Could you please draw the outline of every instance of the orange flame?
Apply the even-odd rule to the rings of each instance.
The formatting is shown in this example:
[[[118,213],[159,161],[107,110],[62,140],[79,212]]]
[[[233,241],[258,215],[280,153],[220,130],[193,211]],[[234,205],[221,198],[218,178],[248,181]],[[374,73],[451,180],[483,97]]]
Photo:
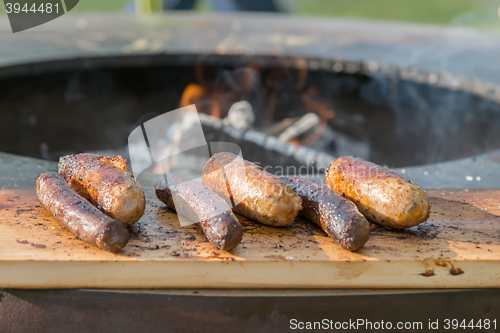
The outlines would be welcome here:
[[[312,135],[302,142],[302,144],[308,146],[312,144],[318,140],[323,134],[328,124],[328,120],[334,118],[336,113],[332,110],[329,103],[323,99],[318,88],[314,86],[312,86],[303,93],[301,97],[302,100],[306,109],[315,112],[319,116],[321,121],[320,125]]]

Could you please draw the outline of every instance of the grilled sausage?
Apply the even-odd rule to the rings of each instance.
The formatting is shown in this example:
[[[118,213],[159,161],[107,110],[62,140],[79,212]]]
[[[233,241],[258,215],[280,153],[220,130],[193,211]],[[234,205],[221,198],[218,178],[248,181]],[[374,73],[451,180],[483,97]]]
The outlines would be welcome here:
[[[222,197],[237,213],[270,226],[286,226],[292,224],[302,206],[302,199],[288,186],[279,181],[275,176],[265,171],[260,167],[231,153],[224,152],[213,155],[205,165],[202,175],[204,185]]]
[[[127,227],[103,213],[74,191],[58,173],[52,172],[46,172],[39,177],[36,184],[36,191],[38,199],[43,207],[47,210],[63,225],[78,238],[90,244],[107,251],[114,252],[118,251],[126,245],[130,237]]]
[[[344,249],[352,251],[356,251],[366,243],[369,237],[370,225],[364,216],[359,211],[354,203],[347,199],[313,181],[297,177],[282,176],[277,178],[289,186],[301,197],[303,204],[303,208],[298,215],[305,217],[319,226],[334,240]]]
[[[69,155],[61,157],[59,163],[59,172],[72,188],[102,211],[123,224],[129,225],[138,221],[145,211],[145,198],[144,193],[141,187],[136,181],[133,175],[127,167],[127,162],[122,156],[112,157],[102,156],[94,154],[84,153],[83,154]]]
[[[207,238],[213,246],[219,250],[230,250],[238,245],[242,239],[243,229],[241,225],[226,202],[206,187],[193,181],[175,174],[167,174],[159,179],[155,185],[156,194],[159,200],[166,204],[170,208],[176,210],[178,214],[182,215],[193,222],[198,222]]]
[[[329,188],[353,201],[368,220],[387,227],[397,229],[405,229],[416,225],[428,219],[430,212],[430,207],[428,199],[424,191],[414,183],[376,164],[351,156],[343,156],[333,162],[326,174],[326,181]]]

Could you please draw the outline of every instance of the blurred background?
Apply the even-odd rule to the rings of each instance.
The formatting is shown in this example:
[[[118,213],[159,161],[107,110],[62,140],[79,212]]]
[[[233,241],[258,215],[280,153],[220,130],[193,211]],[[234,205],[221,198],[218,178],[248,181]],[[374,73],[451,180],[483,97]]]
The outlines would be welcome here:
[[[128,139],[131,132],[171,110],[195,105],[207,142],[231,142],[239,145],[247,159],[272,167],[293,166],[304,167],[320,180],[324,168],[340,155],[355,155],[391,168],[427,188],[500,188],[500,67],[497,60],[500,52],[499,0],[108,0],[81,0],[69,14],[40,27],[18,34],[10,34],[4,5],[0,5],[0,133],[0,152],[52,161],[65,154],[87,152],[113,156],[119,154],[130,160],[137,152],[154,182],[163,171],[152,166],[151,156],[142,144],[132,145]],[[177,119],[173,123],[182,133],[164,128],[164,135],[154,142],[162,156],[171,151],[169,144],[181,145],[194,135]],[[168,166],[187,177],[198,175],[208,156],[192,151],[194,157],[172,158]],[[30,180],[37,180],[38,168]],[[164,12],[168,15],[149,15]]]
[[[278,11],[296,15],[332,17],[359,18],[413,22],[421,23],[472,27],[500,31],[500,26],[498,22],[498,10],[500,6],[500,0],[421,0],[417,1],[407,0],[280,0],[257,1],[237,0],[122,0],[81,0],[73,11],[78,12],[118,12],[122,11],[139,12],[179,9],[191,9],[200,12],[241,10],[260,11]],[[0,6],[0,13],[5,14],[4,6]]]

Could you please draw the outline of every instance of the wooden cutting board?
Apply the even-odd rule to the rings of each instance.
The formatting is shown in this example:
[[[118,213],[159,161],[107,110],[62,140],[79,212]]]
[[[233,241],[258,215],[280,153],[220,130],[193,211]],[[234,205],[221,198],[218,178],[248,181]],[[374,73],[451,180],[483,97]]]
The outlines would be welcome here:
[[[147,191],[147,207],[145,215],[131,229],[133,235],[128,245],[117,254],[108,253],[78,240],[40,206],[33,189],[1,189],[0,194],[0,288],[469,288],[500,287],[500,190],[427,190],[432,206],[432,213],[429,221],[406,231],[389,231],[374,227],[364,248],[354,253],[340,249],[320,228],[299,219],[292,226],[285,228],[268,227],[240,217],[246,231],[242,243],[231,252],[217,251],[209,244],[200,229],[194,225],[181,227],[175,214],[158,201],[152,191]]]

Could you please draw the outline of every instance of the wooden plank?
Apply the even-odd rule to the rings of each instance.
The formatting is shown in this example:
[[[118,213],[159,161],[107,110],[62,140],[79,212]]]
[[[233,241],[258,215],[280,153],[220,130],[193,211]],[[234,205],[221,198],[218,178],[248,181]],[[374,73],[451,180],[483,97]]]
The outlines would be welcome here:
[[[262,225],[239,216],[245,228],[245,233],[242,243],[230,253],[213,249],[196,225],[181,227],[175,214],[156,199],[152,191],[147,191],[147,209],[143,218],[131,228],[133,235],[128,245],[117,254],[108,253],[88,245],[77,239],[40,207],[33,189],[1,189],[0,194],[0,287],[31,288],[451,288],[500,287],[500,190],[427,190],[432,206],[432,213],[429,221],[405,231],[390,231],[375,227],[364,248],[354,253],[341,249],[317,227],[300,219],[291,227],[275,228]]]

